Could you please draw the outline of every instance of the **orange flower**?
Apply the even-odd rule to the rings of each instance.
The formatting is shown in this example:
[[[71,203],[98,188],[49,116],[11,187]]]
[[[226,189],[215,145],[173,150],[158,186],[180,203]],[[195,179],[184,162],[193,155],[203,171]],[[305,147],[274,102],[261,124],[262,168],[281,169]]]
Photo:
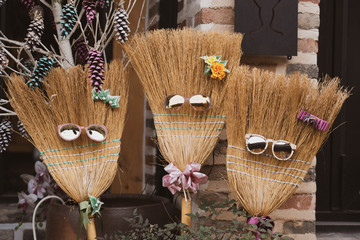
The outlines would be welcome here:
[[[225,64],[221,63],[216,62],[212,64],[211,72],[212,72],[211,78],[219,80],[223,80],[221,79],[225,78],[225,71],[227,70],[224,65]]]

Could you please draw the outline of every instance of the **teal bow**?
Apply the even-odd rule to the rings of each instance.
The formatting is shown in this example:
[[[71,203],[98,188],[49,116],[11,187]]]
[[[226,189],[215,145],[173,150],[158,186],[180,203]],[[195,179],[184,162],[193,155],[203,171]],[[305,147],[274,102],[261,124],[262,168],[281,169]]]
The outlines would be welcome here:
[[[104,203],[99,200],[99,199],[94,197],[90,195],[89,196],[90,201],[91,205],[91,206],[93,210],[91,215],[96,215],[94,214],[99,213],[100,215],[100,209],[101,207]]]
[[[95,101],[100,100],[104,102],[105,103],[109,103],[112,108],[119,107],[120,96],[114,96],[110,95],[110,90],[102,90],[98,92],[94,89],[92,91],[92,99]]]
[[[89,201],[84,201],[79,203],[80,215],[80,221],[78,222],[82,222],[85,229],[87,229],[87,224],[89,224],[91,223],[89,219],[89,215],[91,211],[91,204],[90,206]]]
[[[80,215],[80,219],[79,223],[82,223],[85,228],[86,230],[87,228],[87,224],[90,224],[89,216],[91,212],[91,216],[98,214],[100,215],[100,209],[103,204],[99,199],[88,194],[90,202],[88,201],[84,201],[79,203]]]

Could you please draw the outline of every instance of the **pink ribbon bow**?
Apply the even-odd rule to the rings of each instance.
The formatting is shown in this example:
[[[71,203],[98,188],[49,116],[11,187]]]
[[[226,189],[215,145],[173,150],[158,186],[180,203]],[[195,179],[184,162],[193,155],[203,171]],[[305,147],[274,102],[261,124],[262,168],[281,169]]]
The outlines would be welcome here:
[[[207,182],[208,178],[205,174],[199,172],[201,167],[201,165],[197,163],[193,163],[187,164],[185,169],[182,173],[177,167],[176,168],[172,162],[164,168],[168,174],[164,176],[162,180],[163,182],[163,186],[168,188],[173,195],[178,191],[191,189],[195,194],[199,189],[199,185]]]

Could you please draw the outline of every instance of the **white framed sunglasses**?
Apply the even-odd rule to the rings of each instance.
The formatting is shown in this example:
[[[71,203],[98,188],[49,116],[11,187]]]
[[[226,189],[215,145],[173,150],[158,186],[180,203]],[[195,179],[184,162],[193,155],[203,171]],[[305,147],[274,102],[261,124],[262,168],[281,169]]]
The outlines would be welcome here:
[[[165,102],[164,104],[166,109],[169,110],[174,110],[174,111],[178,110],[183,107],[187,100],[188,101],[190,105],[194,110],[199,111],[204,111],[209,110],[211,106],[211,102],[210,97],[203,95],[199,94],[186,98],[181,95],[170,95],[165,98]]]
[[[90,139],[97,142],[101,142],[105,140],[107,136],[108,132],[107,128],[105,126],[101,125],[94,124],[87,126],[86,127],[77,125],[72,123],[66,123],[64,124],[58,125],[58,133],[61,138],[66,141],[71,141],[75,140],[80,137],[82,129],[83,129],[87,132],[86,133]]]
[[[268,139],[261,135],[255,134],[247,134],[245,135],[246,143],[246,147],[249,152],[253,154],[260,154],[264,153],[268,146],[268,142],[272,142],[272,152],[274,157],[279,160],[286,160],[290,159],[296,149],[296,145],[284,140],[278,140]]]

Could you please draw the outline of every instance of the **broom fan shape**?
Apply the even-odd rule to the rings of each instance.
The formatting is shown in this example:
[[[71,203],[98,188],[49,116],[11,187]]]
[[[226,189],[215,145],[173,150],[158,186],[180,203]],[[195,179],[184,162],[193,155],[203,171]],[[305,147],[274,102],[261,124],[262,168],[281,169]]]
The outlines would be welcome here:
[[[11,99],[11,104],[28,132],[35,146],[41,153],[41,157],[48,168],[50,173],[59,186],[72,198],[79,203],[89,200],[89,195],[97,198],[110,186],[116,174],[118,166],[117,161],[120,150],[120,139],[123,131],[128,97],[128,74],[120,61],[114,61],[106,67],[104,89],[110,89],[112,94],[120,96],[120,108],[113,108],[102,101],[93,101],[92,96],[92,90],[88,80],[88,75],[82,66],[73,67],[67,70],[60,68],[53,69],[45,79],[44,84],[44,92],[38,89],[31,90],[24,82],[20,76],[12,76],[11,80],[7,82],[9,99]],[[58,124],[72,123],[82,126],[88,126],[92,124],[104,125],[108,130],[108,135],[104,142],[93,142],[83,131],[78,139],[71,141],[65,141],[58,135]]]
[[[296,74],[285,76],[259,70],[255,68],[251,70],[245,66],[235,69],[229,79],[227,93],[226,105],[228,149],[227,148],[227,168],[229,183],[240,202],[246,210],[254,216],[263,217],[268,215],[281,205],[300,185],[307,173],[316,154],[330,132],[329,128],[324,132],[296,118],[302,109],[328,122],[331,127],[345,100],[349,97],[349,91],[339,86],[339,79],[333,79],[327,78],[320,82],[313,81],[304,75]],[[284,140],[296,145],[296,150],[289,160],[279,160],[274,157],[271,149],[273,143],[269,143],[266,151],[262,154],[255,155],[246,150],[245,134],[259,134],[268,139]]]
[[[182,173],[190,163],[203,164],[213,150],[224,125],[223,107],[224,89],[226,82],[226,78],[220,81],[213,79],[204,73],[205,62],[199,57],[206,56],[221,56],[221,60],[228,60],[226,67],[231,72],[233,67],[239,64],[242,53],[241,48],[242,35],[234,33],[203,32],[189,29],[181,30],[158,30],[134,37],[129,44],[123,45],[130,57],[132,64],[140,79],[153,114],[159,149],[167,162],[171,163]],[[199,94],[207,96],[211,99],[211,108],[207,111],[194,111],[187,101],[178,111],[166,111],[164,103],[167,96],[180,94],[186,98]],[[182,212],[182,222],[190,225],[190,217],[185,215],[191,211],[191,205],[183,197]]]

